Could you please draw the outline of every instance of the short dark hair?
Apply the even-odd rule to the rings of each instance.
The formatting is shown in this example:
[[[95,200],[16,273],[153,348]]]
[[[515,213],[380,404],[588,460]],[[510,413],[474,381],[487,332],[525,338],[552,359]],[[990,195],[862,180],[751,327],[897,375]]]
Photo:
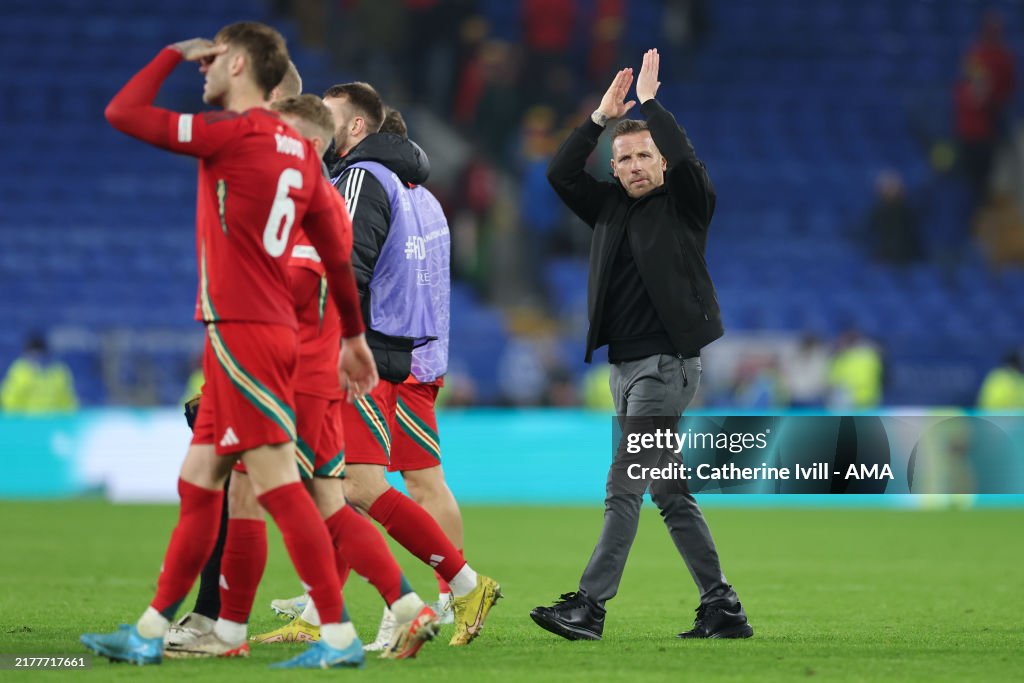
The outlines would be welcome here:
[[[302,84],[301,77],[294,63],[289,61],[285,75],[276,87],[281,98],[295,97],[301,94]]]
[[[378,132],[385,118],[385,106],[379,94],[370,84],[363,82],[353,82],[331,86],[323,95],[324,99],[343,97],[347,98],[354,110],[360,114],[366,121],[368,130],[372,133]]]
[[[47,353],[48,349],[48,344],[45,335],[37,331],[29,334],[25,342],[24,350],[28,352]]]
[[[408,128],[400,112],[396,109],[387,106],[385,117],[380,129],[379,133],[390,133],[398,136],[404,139],[408,137]]]
[[[613,127],[611,140],[613,143],[616,138],[620,136],[649,130],[648,124],[645,120],[631,119],[622,119]]]
[[[273,103],[270,108],[282,114],[294,116],[311,125],[322,138],[325,144],[333,140],[334,126],[330,110],[323,103],[321,99],[310,93],[297,96],[287,97]]]
[[[289,57],[284,38],[278,31],[267,25],[256,22],[238,22],[224,27],[215,35],[215,41],[242,48],[247,54],[253,78],[262,91],[265,97],[269,97],[272,90],[281,82],[289,68]]]

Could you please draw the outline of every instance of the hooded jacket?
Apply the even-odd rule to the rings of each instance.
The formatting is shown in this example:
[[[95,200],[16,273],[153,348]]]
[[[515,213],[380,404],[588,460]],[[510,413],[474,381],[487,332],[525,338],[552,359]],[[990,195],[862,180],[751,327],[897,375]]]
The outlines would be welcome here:
[[[600,182],[583,170],[604,129],[589,119],[573,131],[556,153],[548,169],[548,180],[567,206],[594,230],[591,247],[588,282],[588,312],[590,321],[585,360],[590,363],[593,351],[608,342],[602,336],[602,323],[615,256],[623,239],[628,243],[647,294],[677,354],[688,357],[724,334],[717,297],[704,257],[708,232],[716,202],[715,190],[703,164],[697,158],[689,140],[670,112],[653,99],[640,105],[654,142],[667,161],[664,184],[633,200],[618,181]]]
[[[355,166],[362,162],[377,162],[396,175],[400,182],[408,186],[419,185],[428,179],[430,168],[426,154],[417,144],[405,138],[387,133],[369,135],[343,158],[328,158],[332,182],[343,195],[353,223],[353,247],[352,260],[364,318],[367,322],[366,339],[375,357],[381,378],[393,382],[403,382],[410,374],[414,346],[424,343],[422,339],[384,334],[370,326],[372,303],[370,285],[382,251],[392,229],[392,207],[387,190],[373,174]]]

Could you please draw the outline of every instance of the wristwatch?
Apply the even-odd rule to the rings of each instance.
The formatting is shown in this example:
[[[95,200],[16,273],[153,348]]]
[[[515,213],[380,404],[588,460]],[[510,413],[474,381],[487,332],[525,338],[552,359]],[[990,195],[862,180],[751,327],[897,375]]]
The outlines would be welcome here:
[[[609,118],[608,116],[603,113],[599,110],[595,110],[591,115],[591,120],[596,124],[602,127],[605,127]]]

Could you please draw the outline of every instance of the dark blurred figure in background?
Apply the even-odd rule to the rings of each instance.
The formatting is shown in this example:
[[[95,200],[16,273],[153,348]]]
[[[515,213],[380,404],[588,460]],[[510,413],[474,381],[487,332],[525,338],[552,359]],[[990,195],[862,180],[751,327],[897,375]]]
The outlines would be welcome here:
[[[970,207],[972,213],[983,206],[989,198],[989,188],[994,160],[1000,143],[1009,133],[1009,109],[1015,90],[1015,74],[1014,57],[1003,40],[1003,17],[998,11],[989,10],[983,17],[977,40],[964,56],[960,78],[954,88],[954,110],[955,132],[959,144],[960,166],[970,190]]]
[[[561,203],[547,181],[547,169],[558,144],[553,136],[554,112],[548,107],[537,106],[529,110],[523,119],[519,162],[521,183],[520,187],[519,210],[523,236],[524,258],[531,282],[537,290],[538,300],[543,300],[544,267],[555,255],[563,213]]]
[[[975,57],[967,57],[964,62],[960,78],[954,87],[954,106],[955,130],[959,151],[960,169],[970,190],[970,215],[983,206],[988,197],[988,188],[997,140],[997,132],[992,103],[992,85],[990,76]]]
[[[1002,364],[988,372],[982,384],[978,396],[977,405],[978,409],[995,411],[1024,409],[1024,351],[1016,350],[1007,354]]]
[[[710,19],[706,0],[665,0],[662,18],[662,30],[668,59],[672,61],[672,70],[688,76],[694,71],[693,59],[703,45],[710,28]]]
[[[32,334],[27,339],[21,356],[11,364],[0,386],[0,408],[5,412],[36,413],[73,411],[79,407],[71,372],[65,364],[51,357],[47,342],[41,334]]]
[[[578,0],[521,0],[521,16],[523,24],[523,39],[528,53],[525,73],[530,76],[521,80],[521,91],[524,102],[529,105],[542,104],[553,106],[561,116],[574,108],[573,75],[569,61],[577,19],[580,13]]]
[[[742,359],[737,368],[732,389],[732,404],[740,408],[751,410],[766,410],[779,405],[786,405],[785,385],[779,371],[779,360],[773,353],[756,353]]]
[[[868,216],[867,225],[869,252],[871,258],[877,262],[898,265],[903,265],[923,260],[925,256],[915,212],[908,203],[903,180],[900,174],[890,169],[879,173],[876,183],[877,198]]]
[[[1008,108],[1012,101],[1015,89],[1015,73],[1014,56],[1004,41],[1004,18],[998,10],[988,10],[983,17],[978,38],[968,52],[968,59],[975,63],[985,74],[989,87],[987,104],[990,114],[996,125],[998,137],[1006,133]]]
[[[477,2],[473,0],[402,0],[406,20],[411,28],[401,46],[401,78],[406,79],[409,97],[415,102],[423,101],[429,104],[433,110],[443,115],[450,115],[453,98],[453,75],[460,60],[458,50],[464,21],[472,21],[476,11]],[[379,0],[362,0],[374,2]]]
[[[495,163],[506,166],[511,159],[511,141],[520,118],[521,101],[517,83],[519,66],[517,54],[508,43],[497,41],[483,41],[482,26],[469,22],[466,27],[467,35],[463,38],[468,41],[479,41],[476,50],[468,55],[460,70],[456,89],[453,115],[455,123],[464,131],[470,134],[477,148]]]
[[[591,82],[595,88],[606,83],[618,61],[621,37],[624,29],[625,19],[625,0],[597,0],[591,24],[591,44],[588,57],[587,72]]]

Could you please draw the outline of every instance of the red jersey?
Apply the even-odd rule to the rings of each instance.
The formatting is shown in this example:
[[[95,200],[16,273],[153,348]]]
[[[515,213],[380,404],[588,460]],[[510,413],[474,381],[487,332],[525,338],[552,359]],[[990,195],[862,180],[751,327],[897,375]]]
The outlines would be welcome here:
[[[341,339],[341,326],[337,308],[328,295],[324,268],[318,253],[303,233],[299,230],[289,263],[292,293],[299,326],[299,351],[294,383],[296,393],[306,394],[332,400],[339,400],[344,396],[339,383],[338,367]],[[343,233],[342,244],[350,250],[352,245],[351,222]]]
[[[340,243],[345,211],[336,199],[336,192],[322,176],[320,160],[312,145],[268,110],[255,107],[240,114],[232,112],[182,114],[151,106],[160,85],[182,58],[178,49],[166,48],[115,96],[105,114],[115,128],[159,147],[199,158],[196,249],[200,277],[195,318],[206,321],[242,321],[281,324],[297,328],[287,266],[299,226],[329,259],[323,259],[331,292],[349,329],[358,334],[363,328],[350,260],[351,236],[346,251]]]

